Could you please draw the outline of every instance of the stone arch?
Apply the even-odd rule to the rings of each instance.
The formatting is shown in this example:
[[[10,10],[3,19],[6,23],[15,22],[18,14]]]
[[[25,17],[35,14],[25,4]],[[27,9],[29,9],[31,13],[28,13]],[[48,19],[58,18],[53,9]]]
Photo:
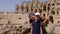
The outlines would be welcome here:
[[[35,12],[37,12],[37,9],[35,9]]]
[[[46,15],[44,12],[43,14],[44,18]]]
[[[60,23],[60,21],[57,22]]]
[[[44,3],[43,8],[43,10],[46,11],[46,5]]]
[[[55,14],[55,12],[53,11],[51,11],[51,14]]]
[[[52,24],[54,22],[53,17],[51,14],[49,17],[49,20]]]

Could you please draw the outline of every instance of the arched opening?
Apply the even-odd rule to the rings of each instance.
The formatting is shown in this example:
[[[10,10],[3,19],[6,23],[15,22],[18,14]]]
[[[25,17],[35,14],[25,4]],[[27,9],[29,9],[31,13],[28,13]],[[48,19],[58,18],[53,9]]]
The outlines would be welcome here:
[[[57,22],[60,23],[60,21]]]
[[[39,9],[39,13],[42,13],[42,9]]]
[[[50,3],[47,5],[50,6]]]
[[[54,4],[53,2],[52,6],[56,5]]]
[[[45,17],[46,16],[44,12],[43,16]]]
[[[56,13],[53,11],[51,11],[51,14],[54,15]]]
[[[59,14],[59,11],[57,11],[57,14]]]
[[[37,9],[35,9],[35,14],[37,11]]]
[[[50,7],[48,7],[48,12],[50,9]]]
[[[43,10],[46,11],[46,5],[44,3]]]
[[[53,18],[54,17],[50,15],[49,18],[49,20],[52,24],[54,22]]]

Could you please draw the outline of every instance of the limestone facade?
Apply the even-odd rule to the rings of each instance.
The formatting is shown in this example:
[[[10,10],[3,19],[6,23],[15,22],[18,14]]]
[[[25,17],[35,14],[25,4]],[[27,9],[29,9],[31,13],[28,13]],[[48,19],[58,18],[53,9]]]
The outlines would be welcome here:
[[[49,0],[45,2],[40,2],[37,0],[33,0],[30,2],[23,2],[22,5],[21,3],[19,7],[17,4],[16,8],[17,12],[16,13],[14,12],[15,13],[4,12],[6,13],[0,12],[0,26],[1,24],[0,29],[0,34],[4,34],[6,31],[6,34],[17,34],[15,33],[19,34],[23,34],[20,32],[21,31],[20,27],[22,26],[22,33],[23,31],[24,30],[25,30],[27,26],[29,28],[30,27],[29,22],[29,16],[28,18],[29,12],[34,12],[34,13],[38,11],[38,13],[39,11],[42,16],[45,12],[46,17],[49,19],[49,16],[52,15],[54,19],[54,23],[60,23],[60,0],[56,1],[58,0]],[[19,29],[19,31],[16,31],[17,30]],[[19,12],[17,11],[20,10]],[[19,13],[20,11],[20,15]],[[25,27],[25,25],[26,25],[26,26]],[[59,30],[59,32],[60,32],[60,31]]]
[[[19,5],[22,6],[28,11],[23,12],[25,11],[22,10],[22,12],[26,13],[25,12],[29,12],[27,13],[31,12],[35,12],[33,13],[37,12],[41,12],[40,13],[42,16],[45,12],[45,14],[48,19],[51,14],[53,17],[56,17],[56,15],[59,16],[60,14],[60,0],[49,0],[45,2],[40,2],[37,0],[33,0],[30,2],[24,2],[26,3],[25,6],[25,7],[22,5],[25,5],[23,4]],[[20,9],[21,10],[22,7]],[[59,18],[59,17],[58,16],[58,18]]]
[[[19,34],[23,34],[21,33],[23,32],[27,29],[25,28],[29,28],[30,27],[28,15],[27,13],[23,14],[19,14],[13,13],[12,14],[10,13],[6,14],[8,13],[0,13],[0,34],[6,34],[4,33],[9,34],[17,34],[15,33]],[[18,31],[18,29],[19,29],[19,30]]]

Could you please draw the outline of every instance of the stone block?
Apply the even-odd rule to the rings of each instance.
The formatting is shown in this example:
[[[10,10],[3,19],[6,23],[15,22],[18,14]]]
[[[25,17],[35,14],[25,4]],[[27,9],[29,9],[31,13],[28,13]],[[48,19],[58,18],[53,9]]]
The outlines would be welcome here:
[[[1,19],[0,22],[0,24],[8,24],[8,20],[6,19]]]
[[[22,23],[23,23],[27,22],[24,20],[17,20],[19,19],[15,20],[14,19],[10,21],[10,24],[19,25]]]

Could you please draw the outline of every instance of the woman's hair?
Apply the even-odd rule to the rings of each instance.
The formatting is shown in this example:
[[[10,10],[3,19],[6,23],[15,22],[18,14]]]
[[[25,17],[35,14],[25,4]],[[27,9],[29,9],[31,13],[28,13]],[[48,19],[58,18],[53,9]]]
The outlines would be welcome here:
[[[29,15],[29,19],[31,15],[34,16],[34,13],[30,13]]]
[[[33,13],[30,13],[29,16],[30,21],[29,19],[30,25],[33,21],[30,17],[32,16],[30,15],[35,16],[35,14]]]
[[[29,20],[30,24],[34,21],[32,19]]]

